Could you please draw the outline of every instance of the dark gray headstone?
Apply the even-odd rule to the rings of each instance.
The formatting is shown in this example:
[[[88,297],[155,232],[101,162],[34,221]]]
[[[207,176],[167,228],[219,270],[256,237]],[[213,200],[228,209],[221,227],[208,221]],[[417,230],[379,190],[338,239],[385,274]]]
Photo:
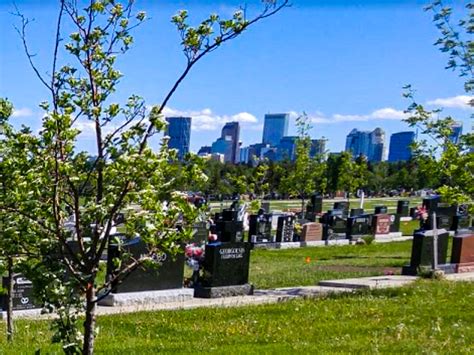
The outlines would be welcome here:
[[[214,243],[206,245],[205,250],[205,259],[203,265],[204,271],[204,275],[201,281],[203,287],[211,287],[241,285],[248,283],[249,268],[251,243]]]
[[[272,230],[272,214],[263,214],[259,215],[250,215],[249,220],[249,238],[251,242],[272,242],[272,236],[271,234]]]
[[[388,209],[387,206],[382,206],[382,205],[380,206],[375,206],[374,210],[374,214],[386,214],[388,213]]]
[[[400,220],[401,216],[398,214],[390,214],[390,233],[398,233],[400,230]]]
[[[351,217],[363,215],[364,213],[364,209],[362,208],[352,208],[350,211],[350,215]]]
[[[276,242],[293,242],[294,232],[294,227],[296,219],[296,217],[294,216],[289,215],[285,216],[282,216],[278,217],[277,231],[276,238]]]
[[[396,213],[402,217],[406,217],[409,216],[410,210],[409,205],[409,201],[407,200],[399,200],[397,203],[397,211]]]
[[[13,303],[13,310],[26,310],[30,309],[41,308],[41,306],[36,302],[35,302],[32,282],[27,279],[21,274],[17,274],[13,276],[13,295],[12,299]],[[2,304],[3,306],[3,310],[7,309],[8,298],[6,294],[2,296],[3,300]],[[8,288],[8,277],[3,277],[2,281],[2,285],[5,290]]]
[[[367,215],[362,215],[350,217],[347,220],[347,238],[352,239],[367,235],[373,235],[372,224],[372,214],[365,214]]]
[[[155,256],[157,263],[157,267],[147,267],[143,266],[138,268],[133,271],[121,282],[116,282],[113,286],[113,293],[134,292],[173,289],[183,287],[184,268],[185,258],[184,252],[172,257],[164,253]],[[142,255],[149,253],[146,244],[139,237],[126,242],[122,247],[123,250],[131,254],[134,258],[138,258]],[[107,274],[112,276],[115,270],[113,260],[115,258],[120,258],[121,254],[117,245],[111,244],[108,251]]]

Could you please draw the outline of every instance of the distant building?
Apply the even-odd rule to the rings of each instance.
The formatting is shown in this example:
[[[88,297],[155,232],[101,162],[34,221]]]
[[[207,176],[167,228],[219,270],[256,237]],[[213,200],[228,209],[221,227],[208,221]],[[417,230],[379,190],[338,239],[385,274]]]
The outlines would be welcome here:
[[[385,132],[381,128],[377,128],[369,134],[369,149],[367,157],[369,162],[380,162],[386,159],[385,137]]]
[[[351,152],[353,157],[356,158],[361,155],[368,156],[370,137],[370,132],[366,131],[361,131],[354,129],[346,136],[346,143],[345,150]]]
[[[452,132],[449,137],[449,140],[454,144],[458,144],[460,140],[460,136],[462,135],[463,126],[462,122],[456,121],[452,123],[451,128]]]
[[[233,163],[237,163],[239,155],[238,156],[239,145],[240,129],[239,122],[229,122],[224,125],[222,130],[221,137],[232,142],[231,155],[228,160],[226,156],[226,161]]]
[[[390,143],[388,160],[389,162],[406,161],[412,158],[412,154],[410,145],[414,142],[415,138],[415,133],[411,131],[407,131],[405,132],[400,132],[392,134],[390,139]]]
[[[211,154],[218,153],[224,155],[224,161],[227,163],[233,163],[231,164],[239,163],[240,159],[239,151],[240,141],[239,143],[240,129],[239,122],[228,122],[223,126],[221,133],[221,137],[214,142],[211,147]]]
[[[288,160],[293,161],[295,160],[296,152],[296,142],[298,137],[294,136],[286,136],[281,139],[279,143],[276,147],[277,148],[275,156],[276,160],[279,161]]]
[[[203,156],[207,154],[211,154],[212,150],[211,146],[202,146],[199,150],[197,154],[199,156]]]
[[[326,141],[328,141],[324,138],[320,139],[313,139],[312,142],[311,146],[310,155],[312,157],[320,156],[324,158],[326,154]]]
[[[264,120],[264,125],[262,141],[263,144],[268,144],[273,147],[277,146],[282,138],[287,135],[288,131],[289,117],[289,113],[285,113],[281,114],[266,114]]]
[[[361,131],[354,129],[350,132],[346,138],[346,146],[345,150],[351,152],[354,159],[364,154],[370,162],[379,162],[385,159],[386,150],[385,147],[385,132],[381,128],[377,128],[372,131]]]
[[[184,157],[189,151],[190,144],[191,122],[191,117],[167,117],[166,120],[168,124],[165,134],[169,136],[168,147],[171,149],[176,149],[178,152],[178,159],[182,161]]]
[[[232,147],[233,149],[232,141],[230,137],[224,138],[221,137],[216,140],[212,145],[211,150],[211,154],[222,154],[224,157],[224,162],[229,163],[233,163],[232,158]]]

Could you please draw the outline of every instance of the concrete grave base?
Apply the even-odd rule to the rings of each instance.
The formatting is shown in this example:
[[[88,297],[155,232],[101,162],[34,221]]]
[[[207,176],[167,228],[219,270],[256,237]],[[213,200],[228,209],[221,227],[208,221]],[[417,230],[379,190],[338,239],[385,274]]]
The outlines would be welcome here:
[[[194,290],[190,288],[180,288],[178,289],[173,289],[153,291],[132,292],[122,293],[111,293],[107,296],[98,302],[99,305],[104,306],[133,306],[157,303],[155,304],[167,303],[182,302],[187,301],[193,298]]]
[[[415,276],[387,275],[389,276],[382,276],[368,277],[347,279],[335,280],[330,280],[320,281],[319,284],[320,286],[333,287],[338,287],[354,289],[373,289],[382,288],[397,287],[414,282],[418,278]]]
[[[432,268],[428,265],[424,265],[416,267],[414,267],[410,265],[405,265],[407,266],[402,267],[402,275],[411,275],[413,276],[418,275],[418,269],[420,268],[424,269],[428,269]],[[446,274],[452,274],[457,272],[456,269],[456,264],[440,264],[439,266],[438,264],[438,269],[442,271]]]
[[[36,318],[43,313],[41,308],[34,308],[36,309],[18,310],[14,310],[13,313],[13,318]],[[0,319],[7,319],[7,313],[4,309],[0,314]]]
[[[461,273],[474,272],[474,263],[461,263],[459,264],[455,264],[456,266],[456,273]]]
[[[248,295],[253,295],[254,290],[253,285],[249,284],[245,284],[243,285],[224,286],[216,287],[198,287],[194,289],[194,297],[199,298],[217,298]]]

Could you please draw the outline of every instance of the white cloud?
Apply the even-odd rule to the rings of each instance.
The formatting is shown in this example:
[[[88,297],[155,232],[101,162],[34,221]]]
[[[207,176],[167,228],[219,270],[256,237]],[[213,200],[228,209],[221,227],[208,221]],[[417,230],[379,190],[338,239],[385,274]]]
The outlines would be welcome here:
[[[468,104],[472,100],[474,100],[474,96],[463,95],[459,95],[457,96],[445,98],[438,98],[427,102],[427,105],[434,106],[438,106],[452,108],[457,108],[467,110],[471,110],[474,108]]]
[[[164,117],[181,116],[192,117],[192,129],[196,131],[209,131],[220,130],[226,122],[235,121],[239,122],[243,126],[253,129],[258,125],[258,119],[250,113],[246,112],[242,112],[231,115],[218,115],[208,108],[196,111],[191,110],[183,111],[167,107],[163,111]]]
[[[394,108],[387,107],[375,110],[369,114],[362,115],[358,114],[342,114],[336,113],[330,116],[327,116],[320,112],[313,113],[308,115],[313,123],[324,124],[328,124],[344,122],[356,122],[376,120],[401,120],[407,117],[407,116],[403,111],[394,109]]]
[[[27,108],[21,108],[19,109],[15,109],[12,114],[12,117],[20,118],[23,117],[29,117],[33,115],[33,113],[31,109]]]

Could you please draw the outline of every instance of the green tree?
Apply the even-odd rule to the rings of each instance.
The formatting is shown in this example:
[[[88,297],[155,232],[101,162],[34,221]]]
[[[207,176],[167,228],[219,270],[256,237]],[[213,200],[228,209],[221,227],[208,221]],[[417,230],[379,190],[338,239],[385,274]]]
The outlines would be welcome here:
[[[315,190],[315,174],[317,171],[315,161],[310,157],[311,143],[311,139],[309,135],[309,132],[311,128],[310,120],[305,112],[296,119],[296,125],[298,136],[296,143],[296,150],[294,168],[285,179],[284,184],[287,190],[291,195],[296,196],[301,199],[301,210],[302,216],[304,219],[305,205],[306,197]]]
[[[470,201],[474,198],[474,156],[471,151],[474,144],[474,136],[471,132],[462,136],[459,143],[453,142],[450,138],[454,121],[451,116],[439,117],[441,110],[428,110],[422,105],[415,101],[414,91],[408,84],[404,96],[413,101],[407,111],[410,117],[405,120],[412,126],[419,127],[423,133],[431,138],[432,144],[422,141],[418,142],[414,148],[415,158],[419,161],[424,160],[428,163],[420,168],[427,173],[426,168],[431,169],[435,168],[440,177],[441,185],[438,189],[444,199],[448,202],[464,203]],[[446,6],[440,1],[435,1],[425,9],[434,13],[433,19],[442,36],[436,43],[442,52],[448,53],[449,57],[447,69],[457,70],[461,76],[465,78],[464,88],[467,94],[474,91],[474,43],[472,39],[474,16],[474,4],[469,2],[466,6],[468,13],[467,18],[463,19],[455,26],[451,19],[452,9]],[[469,105],[474,106],[473,99]]]
[[[24,133],[31,142],[21,163],[12,167],[9,174],[18,178],[14,191],[9,191],[0,203],[0,209],[6,213],[27,218],[41,254],[28,258],[28,274],[46,302],[46,307],[59,315],[53,322],[56,331],[53,340],[63,342],[65,353],[93,354],[94,348],[97,301],[111,290],[111,285],[142,265],[156,265],[153,255],[164,252],[172,255],[180,251],[181,241],[189,238],[196,211],[180,190],[185,179],[199,180],[205,176],[191,163],[179,173],[188,175],[178,177],[173,152],[167,149],[167,137],[163,138],[159,150],[155,153],[148,144],[152,136],[164,131],[166,123],[161,113],[174,93],[193,67],[205,56],[227,42],[238,36],[251,25],[276,13],[287,5],[287,1],[264,1],[262,12],[249,21],[244,11],[238,11],[228,20],[213,14],[196,26],[188,25],[186,11],[181,11],[171,19],[178,29],[186,59],[185,68],[165,96],[161,104],[148,110],[142,98],[132,94],[124,104],[113,102],[113,96],[122,75],[115,67],[117,56],[126,53],[133,42],[131,31],[146,20],[145,12],[134,12],[131,0],[124,4],[114,0],[93,0],[82,11],[74,1],[61,1],[59,11],[50,78],[43,76],[35,66],[26,41],[27,19],[20,14],[21,25],[19,29],[28,59],[39,79],[49,91],[51,99],[40,104],[44,112],[42,129],[37,136],[30,132]],[[130,238],[138,234],[146,242],[149,252],[136,259],[124,253],[122,258],[115,260],[114,276],[105,281],[98,279],[99,263],[109,242],[118,212],[125,212],[127,216],[126,233]],[[75,125],[81,120],[91,123],[96,137],[94,159],[91,165],[88,153],[78,152],[76,147],[80,132]],[[76,31],[71,33],[65,46],[65,51],[78,65],[60,65],[62,29],[65,22]],[[63,226],[72,213],[74,226],[71,231]],[[83,311],[85,315],[82,334],[78,325],[79,315]],[[20,137],[16,137],[11,144],[19,143]],[[183,228],[179,232],[176,226],[178,221]]]

